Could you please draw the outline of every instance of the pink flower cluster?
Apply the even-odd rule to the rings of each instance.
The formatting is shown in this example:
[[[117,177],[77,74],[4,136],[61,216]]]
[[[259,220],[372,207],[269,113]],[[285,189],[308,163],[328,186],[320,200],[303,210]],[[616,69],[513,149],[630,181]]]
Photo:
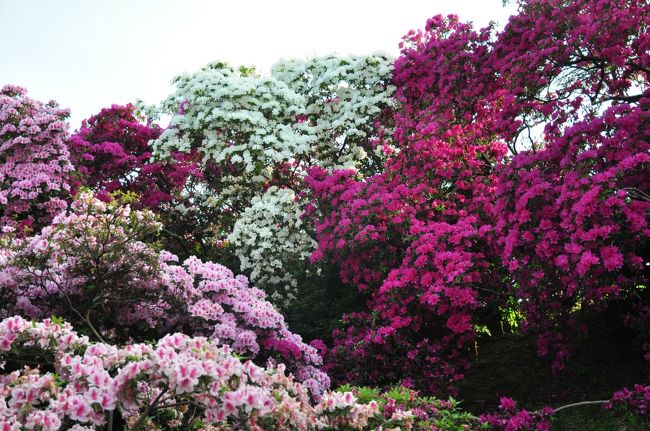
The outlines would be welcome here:
[[[177,256],[165,251],[159,251],[149,240],[159,227],[150,210],[135,210],[116,201],[108,203],[102,202],[89,193],[81,193],[73,203],[70,212],[57,215],[51,224],[35,236],[19,238],[7,234],[0,238],[0,291],[5,296],[1,314],[19,313],[36,319],[58,314],[93,332],[97,339],[127,340],[139,336],[159,336],[175,329],[211,337],[229,345],[238,353],[248,355],[263,363],[270,359],[284,363],[317,399],[330,385],[329,377],[320,369],[322,360],[317,350],[302,341],[301,337],[288,329],[283,317],[265,298],[264,292],[249,285],[245,276],[236,276],[226,267],[192,257],[179,264]]]
[[[264,292],[249,285],[248,279],[242,275],[235,276],[227,267],[211,262],[203,262],[195,257],[188,258],[180,265],[172,263],[178,258],[163,251],[160,262],[162,287],[169,292],[171,297],[182,304],[182,309],[175,312],[180,324],[184,327],[192,328],[193,333],[200,333],[228,344],[238,353],[250,355],[260,361],[271,359],[284,363],[313,395],[318,398],[330,384],[329,376],[319,369],[322,364],[322,358],[316,348],[304,343],[301,337],[288,329],[283,317],[265,297]]]
[[[549,431],[551,426],[551,418],[554,412],[552,408],[546,407],[536,411],[530,411],[523,409],[518,409],[515,401],[507,397],[502,397],[499,404],[500,411],[497,413],[492,413],[481,416],[480,420],[489,425],[489,430],[500,431]]]
[[[41,226],[45,224],[57,213],[66,207],[65,199],[69,190],[69,174],[72,168],[66,143],[68,136],[66,118],[70,113],[52,102],[45,104],[29,98],[24,88],[7,84],[0,91],[0,222],[4,225]]]
[[[604,407],[608,409],[618,408],[630,411],[639,416],[647,418],[650,411],[650,385],[646,384],[636,384],[632,389],[624,388],[614,393],[611,399]]]
[[[316,228],[319,245],[312,258],[328,258],[340,265],[342,278],[357,285],[362,292],[368,292],[367,310],[346,316],[346,329],[335,334],[336,342],[332,352],[332,374],[340,381],[361,381],[379,384],[408,378],[418,386],[435,392],[448,387],[461,378],[466,362],[462,354],[463,347],[473,339],[472,312],[478,305],[476,286],[498,283],[497,275],[489,270],[487,234],[490,230],[475,212],[493,189],[494,176],[476,174],[475,167],[481,157],[494,160],[504,152],[499,145],[478,146],[463,140],[452,145],[440,139],[426,139],[409,141],[390,162],[386,174],[355,182],[351,172],[339,171],[329,175],[324,171],[314,169],[307,181],[318,204],[311,209],[311,215],[317,219]]]
[[[53,368],[57,375],[30,367],[0,375],[0,430],[39,429],[45,431],[55,431],[60,429],[91,430],[119,420],[130,429],[138,429],[145,424],[149,427],[170,427],[199,420],[205,425],[251,430],[280,429],[312,430],[321,429],[365,429],[371,419],[380,424],[384,422],[376,403],[359,404],[351,393],[326,394],[320,404],[312,404],[305,388],[284,373],[284,366],[262,368],[249,361],[243,362],[232,355],[228,347],[218,347],[216,342],[200,337],[191,337],[178,333],[165,336],[154,344],[131,344],[121,347],[103,343],[92,343],[72,330],[69,324],[54,323],[50,320],[31,322],[16,316],[0,321],[1,358],[6,359],[8,365],[26,351],[38,351],[52,355],[54,362],[42,364]],[[392,419],[391,424],[403,425],[401,429],[410,429],[410,414],[399,411],[400,420]]]
[[[647,215],[650,211],[650,200],[646,194],[650,183],[650,94],[635,107],[625,104],[612,106],[604,112],[603,117],[577,123],[541,151],[521,153],[500,169],[500,182],[494,207],[495,225],[495,239],[501,260],[515,281],[511,293],[521,300],[522,308],[527,317],[524,327],[540,333],[538,345],[541,354],[554,353],[556,358],[554,369],[561,369],[567,352],[564,340],[571,331],[579,328],[578,316],[571,311],[579,304],[583,311],[603,311],[611,302],[637,295],[639,286],[647,279],[647,260],[643,245],[650,236]],[[553,310],[554,320],[548,320],[547,310]]]

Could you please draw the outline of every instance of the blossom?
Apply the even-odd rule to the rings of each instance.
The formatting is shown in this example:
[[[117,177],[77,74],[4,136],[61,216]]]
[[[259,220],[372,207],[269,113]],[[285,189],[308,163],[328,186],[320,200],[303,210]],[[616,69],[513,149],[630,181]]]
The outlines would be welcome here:
[[[70,112],[53,103],[46,104],[29,98],[24,88],[12,85],[5,85],[0,91],[0,151],[3,155],[0,171],[0,222],[8,228],[19,219],[28,227],[35,223],[41,227],[66,206],[65,198],[70,189],[70,173],[73,169],[69,159],[69,153],[66,141],[68,137],[68,126],[65,121]]]

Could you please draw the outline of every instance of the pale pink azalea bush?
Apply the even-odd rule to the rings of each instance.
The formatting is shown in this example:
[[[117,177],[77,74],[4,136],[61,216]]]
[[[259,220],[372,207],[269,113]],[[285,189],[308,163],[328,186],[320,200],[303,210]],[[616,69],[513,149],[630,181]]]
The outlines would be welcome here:
[[[66,143],[68,136],[68,126],[65,120],[69,114],[68,110],[62,109],[54,102],[45,103],[29,98],[24,88],[12,85],[6,85],[0,91],[0,222],[4,225],[10,224],[22,226],[44,225],[56,214],[66,207],[66,199],[69,189],[69,175],[72,168]]]
[[[150,210],[132,210],[129,205],[115,201],[108,203],[99,200],[90,193],[81,193],[73,203],[69,213],[61,213],[40,234],[29,237],[18,237],[9,232],[0,237],[0,294],[4,302],[2,313],[6,316],[16,313],[39,319],[54,315],[63,316],[93,336],[97,341],[123,341],[134,338],[145,339],[178,330],[214,338],[231,345],[234,351],[263,362],[271,359],[286,364],[317,398],[329,385],[329,377],[319,369],[322,360],[317,350],[303,342],[301,337],[288,329],[282,315],[265,298],[264,292],[249,285],[246,276],[236,276],[224,266],[190,257],[180,264],[177,257],[156,247],[152,239],[159,226]]]
[[[286,374],[284,365],[261,367],[234,357],[230,348],[217,345],[216,341],[177,333],[165,336],[153,344],[131,343],[123,347],[104,343],[93,343],[85,336],[79,336],[68,323],[55,323],[48,319],[41,322],[30,322],[15,315],[0,322],[0,357],[8,361],[5,366],[13,365],[12,360],[40,354],[53,359],[51,363],[46,360],[43,365],[49,369],[27,368],[6,373],[0,377],[0,430],[39,429],[43,431],[53,431],[61,429],[91,430],[122,425],[132,430],[169,428],[196,429],[295,429],[299,430],[332,429],[365,429],[370,420],[403,429],[410,429],[411,417],[409,412],[396,411],[388,421],[381,416],[376,401],[360,405],[351,393],[326,393],[320,403],[313,404],[305,387]]]

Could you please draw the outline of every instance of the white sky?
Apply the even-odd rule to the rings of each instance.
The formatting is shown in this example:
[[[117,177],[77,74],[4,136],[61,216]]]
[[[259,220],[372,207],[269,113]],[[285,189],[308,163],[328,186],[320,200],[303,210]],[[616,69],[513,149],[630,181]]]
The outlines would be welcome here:
[[[397,55],[400,38],[410,29],[422,28],[428,18],[436,14],[454,13],[480,27],[492,20],[502,25],[515,10],[515,5],[502,6],[502,0],[367,0],[274,0],[259,1],[175,0],[0,0],[0,86],[10,83],[26,87],[31,97],[45,101],[53,99],[71,110],[71,129],[78,128],[82,120],[113,103],[126,104],[139,98],[148,103],[157,103],[173,91],[168,81],[177,73],[195,71],[208,62],[219,59],[235,64],[256,65],[263,73],[278,59],[334,53],[361,54],[382,51]]]

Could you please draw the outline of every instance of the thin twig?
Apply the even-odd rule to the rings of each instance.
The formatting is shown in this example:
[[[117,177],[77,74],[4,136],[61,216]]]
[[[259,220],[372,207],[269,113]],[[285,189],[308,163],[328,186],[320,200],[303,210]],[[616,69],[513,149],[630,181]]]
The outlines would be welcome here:
[[[554,413],[556,413],[562,410],[575,407],[587,405],[597,405],[606,403],[610,400],[597,400],[593,401],[584,401],[570,404],[564,405],[555,409],[554,408]]]

